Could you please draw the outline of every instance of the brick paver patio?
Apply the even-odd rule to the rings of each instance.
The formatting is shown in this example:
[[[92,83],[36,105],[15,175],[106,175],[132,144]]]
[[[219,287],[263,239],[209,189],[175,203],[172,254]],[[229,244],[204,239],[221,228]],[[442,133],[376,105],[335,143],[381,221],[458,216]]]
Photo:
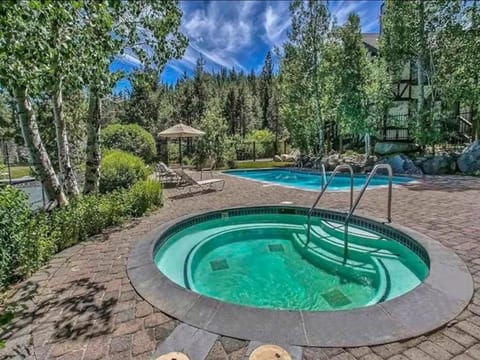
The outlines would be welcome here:
[[[15,299],[17,316],[0,337],[7,339],[7,347],[0,351],[0,359],[149,359],[152,353],[180,323],[153,308],[135,293],[126,274],[126,265],[129,252],[136,241],[156,226],[180,216],[197,212],[240,205],[273,204],[289,201],[297,205],[311,205],[316,193],[273,186],[264,186],[259,183],[225,176],[227,181],[223,192],[215,192],[180,198],[171,190],[166,191],[165,206],[150,216],[68,249],[59,254],[46,266],[29,279],[15,288],[9,299]],[[438,331],[404,342],[372,347],[343,349],[339,348],[304,348],[304,360],[331,359],[341,360],[356,359],[368,360],[381,359],[401,360],[406,359],[480,359],[480,211],[480,178],[452,177],[426,178],[424,183],[394,189],[393,204],[393,221],[429,235],[452,249],[466,262],[475,281],[475,295],[470,305],[457,319]],[[249,342],[220,336],[208,356],[207,360],[243,360]],[[386,189],[375,189],[368,192],[359,207],[358,214],[384,217],[386,205]],[[348,193],[328,193],[320,206],[344,210],[348,205]]]

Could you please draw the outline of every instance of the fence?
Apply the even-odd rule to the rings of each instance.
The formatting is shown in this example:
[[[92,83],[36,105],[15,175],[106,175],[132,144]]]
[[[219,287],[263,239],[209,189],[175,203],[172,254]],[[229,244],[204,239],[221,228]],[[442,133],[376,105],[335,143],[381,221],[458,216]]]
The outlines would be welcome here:
[[[35,179],[35,177],[31,176],[31,164],[28,163],[28,158],[25,153],[25,149],[13,143],[7,142],[0,142],[1,149],[0,154],[1,159],[0,166],[0,187],[10,185],[22,190],[28,197],[31,208],[36,209],[45,206],[47,201],[44,190],[40,182]]]
[[[234,160],[239,161],[255,161],[259,159],[272,159],[276,155],[289,153],[291,149],[288,141],[268,142],[244,141],[236,142],[228,141],[224,145],[224,149],[233,149],[234,155]],[[165,141],[160,141],[156,144],[159,150],[159,158],[168,164],[174,164],[179,162],[179,149],[178,142],[169,140],[168,143]],[[195,140],[188,142],[184,140],[182,142],[182,159],[185,165],[194,158],[197,148]]]
[[[263,159],[268,158],[272,159],[276,155],[289,153],[290,147],[287,141],[271,142],[257,142],[253,141],[251,142],[244,142],[236,143],[232,144],[235,151],[235,159],[238,161],[246,161],[250,160],[255,161],[259,159]]]

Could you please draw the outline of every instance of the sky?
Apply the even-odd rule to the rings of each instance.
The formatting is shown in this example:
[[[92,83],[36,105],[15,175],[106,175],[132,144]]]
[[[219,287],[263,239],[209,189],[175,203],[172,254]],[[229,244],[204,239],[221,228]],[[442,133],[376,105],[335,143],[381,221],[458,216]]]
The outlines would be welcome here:
[[[233,68],[249,72],[253,69],[256,73],[260,71],[267,52],[277,46],[281,46],[285,41],[290,27],[289,0],[180,0],[180,6],[183,12],[181,30],[189,39],[189,44],[184,54],[183,58],[169,61],[161,74],[161,82],[173,84],[186,73],[191,76],[197,59],[202,56],[206,63],[206,70],[210,72],[218,71],[222,67]],[[356,12],[361,18],[362,31],[366,33],[375,33],[379,31],[379,16],[381,0],[329,0],[329,9],[339,25],[343,24],[351,12]],[[127,71],[140,65],[137,59],[129,56],[116,60],[112,65],[112,69],[121,69]],[[116,86],[115,93],[129,88],[128,81],[122,79]]]

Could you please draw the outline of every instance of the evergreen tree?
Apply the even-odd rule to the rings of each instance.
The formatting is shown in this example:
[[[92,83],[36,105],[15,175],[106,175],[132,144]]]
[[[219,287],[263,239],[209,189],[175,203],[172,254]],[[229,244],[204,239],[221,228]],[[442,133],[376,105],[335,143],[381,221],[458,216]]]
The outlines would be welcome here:
[[[205,112],[208,100],[207,77],[205,70],[205,61],[202,56],[197,59],[196,66],[194,71],[193,84],[193,94],[194,98],[193,103],[193,115],[192,113],[193,122],[195,123],[199,122]]]
[[[260,77],[260,102],[262,118],[262,129],[271,129],[271,118],[272,94],[273,68],[272,59],[272,55],[270,51],[268,51],[265,58],[264,63]]]

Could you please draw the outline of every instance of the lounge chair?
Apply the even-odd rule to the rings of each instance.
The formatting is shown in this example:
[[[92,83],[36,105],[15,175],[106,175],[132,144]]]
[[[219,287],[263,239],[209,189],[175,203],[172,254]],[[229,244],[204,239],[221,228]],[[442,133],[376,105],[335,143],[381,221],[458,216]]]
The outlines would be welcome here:
[[[203,180],[203,173],[206,172],[210,172],[210,177],[213,178],[213,172],[216,168],[216,161],[214,160],[212,160],[209,167],[201,168],[200,171],[201,171],[200,176],[200,180]]]
[[[176,183],[180,180],[180,178],[178,174],[173,170],[169,168],[166,164],[162,162],[158,162],[155,166],[156,175],[159,180],[163,182]]]
[[[175,173],[180,177],[181,181],[177,185],[177,189],[183,189],[188,188],[189,191],[192,191],[192,189],[197,189],[204,190],[215,189],[213,185],[221,183],[221,188],[215,190],[222,191],[224,187],[225,181],[224,179],[214,179],[214,178],[206,180],[200,180],[198,181],[193,178],[187,174],[184,170],[180,169],[174,169]]]

